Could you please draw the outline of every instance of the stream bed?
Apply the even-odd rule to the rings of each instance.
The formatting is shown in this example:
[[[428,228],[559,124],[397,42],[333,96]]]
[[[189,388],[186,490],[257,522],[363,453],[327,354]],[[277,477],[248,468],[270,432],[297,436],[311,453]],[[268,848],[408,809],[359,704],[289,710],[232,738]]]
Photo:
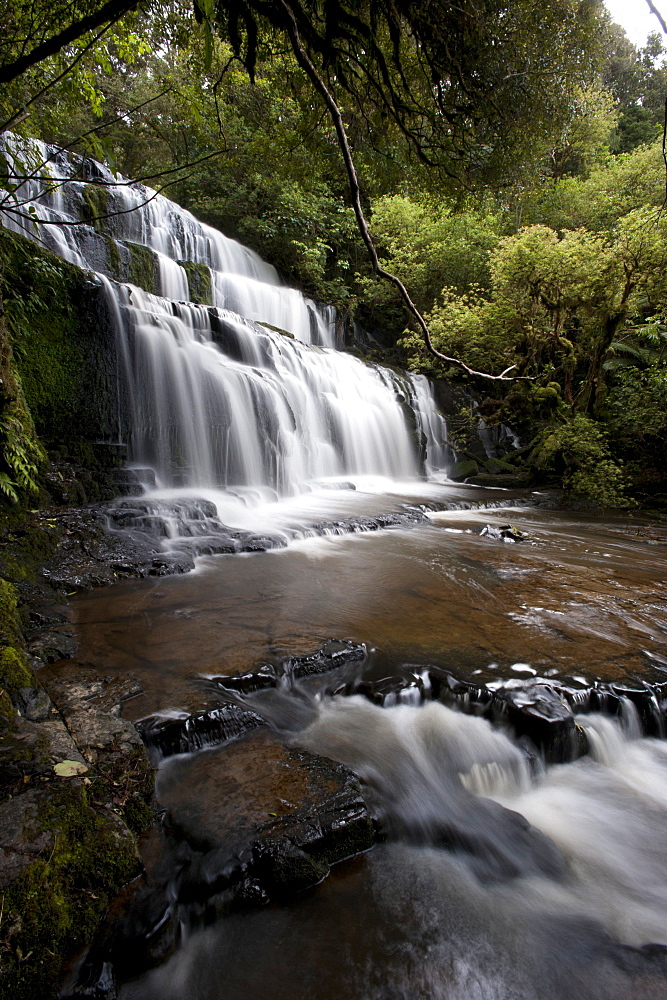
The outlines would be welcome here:
[[[218,707],[227,681],[313,652],[332,639],[363,645],[364,655],[334,671],[226,697],[261,716],[278,742],[340,761],[357,774],[382,836],[372,850],[335,866],[321,884],[295,895],[182,927],[177,948],[164,965],[133,974],[121,988],[121,1000],[249,1000],[253,998],[420,998],[452,1000],[572,1000],[584,995],[605,1000],[649,1000],[667,995],[667,840],[667,741],[646,737],[638,714],[628,699],[613,717],[594,712],[576,716],[589,750],[580,760],[548,767],[506,726],[455,710],[412,689],[374,704],[354,691],[432,669],[494,691],[501,684],[559,683],[576,693],[601,683],[618,692],[667,681],[667,530],[648,518],[581,513],[560,509],[540,494],[516,497],[516,506],[469,508],[471,504],[512,504],[513,496],[469,487],[424,485],[407,496],[382,497],[383,509],[406,502],[427,509],[427,521],[383,531],[310,535],[306,527],[328,502],[329,518],[364,515],[379,504],[377,493],[339,491],[274,508],[259,528],[291,530],[287,547],[253,554],[200,557],[194,572],[182,576],[129,582],[78,596],[71,604],[83,663],[129,674],[142,690],[122,710],[128,719],[179,718]],[[225,746],[164,759],[158,773],[158,802],[200,813],[208,824],[225,793]]]

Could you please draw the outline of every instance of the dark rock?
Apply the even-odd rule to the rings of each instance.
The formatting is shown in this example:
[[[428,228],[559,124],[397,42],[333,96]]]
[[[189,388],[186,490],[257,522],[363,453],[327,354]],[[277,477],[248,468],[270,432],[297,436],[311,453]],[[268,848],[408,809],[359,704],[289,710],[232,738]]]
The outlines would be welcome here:
[[[36,789],[27,791],[0,804],[0,889],[4,888],[34,862],[40,855],[49,850],[53,842],[53,834],[41,826],[39,819],[39,804],[48,800],[48,791]]]
[[[73,657],[78,649],[78,643],[71,635],[64,632],[45,631],[39,633],[38,637],[29,642],[27,648],[29,653],[44,662],[53,662],[59,659]]]
[[[264,725],[264,721],[256,714],[234,705],[225,705],[220,707],[178,719],[153,716],[144,719],[137,723],[136,727],[149,751],[155,760],[220,744],[236,738],[253,728]]]
[[[455,482],[460,482],[465,480],[470,477],[475,476],[479,473],[479,467],[476,461],[470,459],[455,462],[452,467],[448,470],[448,477]]]
[[[21,715],[29,720],[34,722],[46,720],[54,710],[52,703],[45,691],[41,688],[26,688],[19,688],[19,690],[13,693],[12,701],[17,710]]]
[[[496,526],[489,524],[485,524],[478,532],[479,535],[494,540],[509,543],[513,543],[526,541],[529,537],[527,533],[523,532],[511,525]]]
[[[266,839],[254,852],[253,870],[258,874],[254,884],[260,888],[264,888],[268,897],[275,897],[310,887],[325,878],[329,872],[329,865],[314,858],[285,838],[275,839]]]
[[[321,880],[330,864],[371,847],[374,838],[372,824],[356,777],[344,766],[284,744],[265,729],[257,729],[230,745],[193,757],[174,759],[161,771],[157,793],[160,807],[166,810],[165,821],[172,837],[183,838],[195,852],[206,855],[214,851],[216,868],[254,877],[269,894],[289,889],[290,871],[294,877],[293,889]],[[205,894],[211,891],[203,884],[200,891]]]
[[[366,646],[347,640],[328,639],[316,653],[303,656],[288,657],[274,664],[266,664],[254,671],[231,677],[216,677],[212,679],[220,688],[245,694],[269,688],[274,688],[287,679],[288,681],[331,672],[349,663],[362,663],[366,657]]]
[[[437,839],[442,845],[468,856],[475,872],[481,880],[504,880],[535,875],[546,875],[551,878],[563,878],[567,870],[566,862],[552,840],[536,829],[520,814],[487,799],[475,798],[471,808],[462,807],[456,821],[440,828]]]

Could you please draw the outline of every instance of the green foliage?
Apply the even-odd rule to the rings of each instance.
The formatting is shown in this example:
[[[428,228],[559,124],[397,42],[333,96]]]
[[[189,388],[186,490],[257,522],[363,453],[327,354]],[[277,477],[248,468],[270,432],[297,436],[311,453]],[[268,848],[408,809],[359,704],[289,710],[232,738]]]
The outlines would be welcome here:
[[[667,436],[667,363],[657,361],[645,369],[629,365],[615,371],[609,393],[605,403],[605,410],[610,430],[619,444],[623,444],[629,450],[637,450],[644,445],[664,453]]]
[[[585,228],[595,232],[612,231],[618,220],[633,210],[652,205],[659,207],[664,199],[664,165],[662,161],[661,143],[655,141],[626,154],[610,157],[591,168],[587,177],[576,176],[566,177],[557,184],[546,183],[522,193],[515,206],[515,215],[518,225],[544,224],[558,231]]]
[[[5,471],[0,471],[0,491],[13,502],[18,502],[21,492],[35,493],[38,489],[36,480],[46,456],[43,448],[36,436],[31,416],[21,393],[18,399],[5,409],[0,418],[0,452],[2,464]]]
[[[383,254],[387,267],[407,284],[419,309],[430,310],[443,288],[453,288],[461,295],[471,289],[490,285],[489,254],[496,247],[500,234],[500,219],[492,204],[486,210],[461,208],[456,212],[442,205],[416,202],[404,196],[392,195],[378,199],[373,205],[372,230],[378,248]]]
[[[538,467],[551,469],[561,475],[564,488],[572,493],[583,496],[603,506],[618,507],[628,506],[629,502],[625,493],[626,480],[620,467],[612,458],[604,432],[595,422],[580,414],[575,414],[568,422],[555,428],[549,428],[544,432],[538,445],[533,454],[533,460]]]

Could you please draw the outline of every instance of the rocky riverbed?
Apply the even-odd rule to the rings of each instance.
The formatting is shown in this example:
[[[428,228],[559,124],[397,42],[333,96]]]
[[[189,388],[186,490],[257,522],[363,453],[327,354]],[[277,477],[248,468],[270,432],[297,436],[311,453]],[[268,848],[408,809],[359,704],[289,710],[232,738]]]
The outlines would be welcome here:
[[[490,722],[519,742],[527,761],[557,763],[588,755],[591,737],[577,718],[593,711],[619,719],[631,709],[645,734],[658,737],[664,732],[666,703],[659,646],[647,640],[649,672],[639,680],[631,659],[617,680],[567,676],[519,662],[509,674],[451,669],[451,657],[408,663],[399,651],[378,658],[377,637],[352,627],[325,641],[275,633],[272,653],[263,660],[252,643],[221,670],[196,670],[183,682],[162,659],[163,697],[155,698],[151,671],[100,650],[83,618],[73,627],[64,600],[75,593],[133,578],[162,578],[187,571],[202,552],[226,552],[270,560],[288,544],[283,535],[225,530],[203,500],[179,505],[180,523],[194,525],[183,547],[166,552],[158,523],[168,516],[131,497],[112,506],[111,532],[108,506],[33,512],[5,534],[0,555],[8,575],[20,563],[30,571],[3,588],[3,732],[0,747],[0,876],[4,893],[2,989],[13,998],[51,992],[63,975],[62,960],[74,961],[65,986],[72,995],[111,996],[114,978],[129,979],[166,958],[179,944],[179,930],[287,897],[318,883],[335,863],[392,834],[391,824],[350,767],[299,746],[294,737],[313,718],[315,698],[359,698],[379,706],[436,702]],[[538,529],[508,523],[501,510],[512,500],[486,496],[491,521],[480,512],[466,529],[447,521],[454,533],[467,530],[485,564],[514,546],[513,575],[546,550]],[[312,534],[335,540],[393,528],[395,540],[414,530],[432,546],[434,506],[412,504],[400,510],[311,521]],[[665,544],[664,528],[645,522],[609,527],[608,535],[655,551]],[[75,960],[119,889],[130,881],[131,889],[110,911],[83,965]],[[448,505],[462,512],[481,503],[463,493]],[[647,568],[646,582],[657,609],[662,599]],[[554,636],[533,617],[525,626]],[[265,593],[264,615],[270,623],[273,606]],[[183,625],[190,618],[177,607],[174,614]],[[215,537],[225,548],[210,548]]]

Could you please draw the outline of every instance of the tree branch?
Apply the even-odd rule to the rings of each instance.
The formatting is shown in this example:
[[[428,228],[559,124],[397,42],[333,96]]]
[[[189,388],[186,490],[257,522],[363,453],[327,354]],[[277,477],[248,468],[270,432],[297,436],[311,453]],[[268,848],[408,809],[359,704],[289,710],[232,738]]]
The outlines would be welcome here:
[[[652,1],[653,0],[646,0],[648,6],[651,13],[655,15],[659,22],[662,30],[667,36],[667,24],[663,16],[657,9]]]
[[[336,101],[302,45],[295,16],[286,0],[277,0],[277,4],[287,13],[287,30],[298,64],[306,74],[326,105],[334,127],[346,170],[351,198],[359,230],[369,255],[375,274],[393,284],[397,289],[405,305],[419,326],[427,349],[436,358],[459,367],[472,376],[499,381],[512,381],[525,377],[507,375],[511,368],[498,375],[493,375],[472,369],[461,360],[445,355],[434,346],[427,323],[412,300],[404,284],[398,277],[381,266],[379,259],[361,203],[361,191],[359,181],[340,110]]]
[[[6,84],[15,79],[33,66],[47,58],[56,54],[64,47],[88,32],[94,30],[107,22],[114,23],[139,5],[140,0],[109,0],[98,11],[70,24],[67,28],[38,45],[26,54],[15,60],[0,67],[0,83]]]

